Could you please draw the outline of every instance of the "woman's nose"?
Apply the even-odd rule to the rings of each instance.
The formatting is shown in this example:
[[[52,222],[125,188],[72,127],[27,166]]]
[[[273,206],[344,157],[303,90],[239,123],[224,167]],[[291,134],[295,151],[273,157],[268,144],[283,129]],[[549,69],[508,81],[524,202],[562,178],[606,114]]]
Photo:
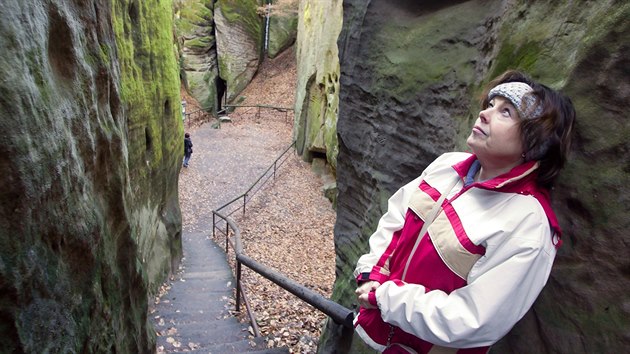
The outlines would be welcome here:
[[[479,116],[480,120],[485,123],[489,122],[488,121],[489,115],[489,111],[488,113],[489,108],[486,109],[481,111],[480,110]]]

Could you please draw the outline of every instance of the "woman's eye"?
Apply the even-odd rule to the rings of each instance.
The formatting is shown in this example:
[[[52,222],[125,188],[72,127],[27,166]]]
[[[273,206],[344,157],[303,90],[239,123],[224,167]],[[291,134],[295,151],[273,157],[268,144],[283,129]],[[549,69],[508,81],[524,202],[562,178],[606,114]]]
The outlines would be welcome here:
[[[509,109],[505,108],[502,112],[503,115],[507,117],[511,117],[511,113]]]

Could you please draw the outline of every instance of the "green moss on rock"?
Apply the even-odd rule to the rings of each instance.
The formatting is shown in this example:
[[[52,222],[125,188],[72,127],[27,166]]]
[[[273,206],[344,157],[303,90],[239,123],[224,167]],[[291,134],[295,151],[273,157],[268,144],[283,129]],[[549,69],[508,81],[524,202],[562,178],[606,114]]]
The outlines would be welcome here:
[[[3,350],[9,352],[99,353],[103,352],[144,353],[154,350],[153,331],[148,322],[148,301],[150,290],[162,283],[171,266],[171,261],[181,255],[181,219],[177,199],[177,177],[180,164],[182,132],[178,106],[178,77],[172,49],[172,27],[170,1],[119,1],[80,6],[69,0],[54,1],[4,2],[0,14],[1,57],[0,108],[0,125],[6,134],[0,139],[0,177],[2,185],[13,186],[0,192],[0,244],[0,307]],[[137,212],[150,209],[150,217],[138,218]]]
[[[204,27],[211,27],[213,21],[214,11],[213,13],[214,4],[213,0],[180,0],[177,4],[177,10],[175,24],[175,28],[177,37],[181,37],[193,35],[201,28],[203,32]]]
[[[339,101],[339,79],[340,71],[337,45],[337,41],[341,27],[341,3],[333,3],[313,1],[300,2],[298,29],[297,50],[298,70],[298,81],[296,91],[296,99],[294,131],[298,153],[302,155],[305,160],[310,161],[313,153],[326,153],[327,161],[334,171],[336,170],[338,153],[336,127]]]
[[[269,21],[269,35],[267,53],[270,58],[275,58],[280,53],[294,43],[297,37],[298,16],[296,11],[284,10],[286,11],[272,12]]]
[[[383,21],[379,23],[381,27],[373,38],[367,39],[376,49],[368,61],[377,60],[379,65],[373,65],[377,70],[373,78],[373,88],[378,92],[386,92],[404,102],[427,86],[444,79],[446,75],[453,73],[461,80],[473,80],[474,68],[471,64],[471,59],[477,55],[477,48],[466,41],[470,28],[486,15],[488,9],[469,2],[465,2],[425,15],[397,21]]]
[[[207,50],[212,46],[213,46],[215,42],[215,38],[212,36],[202,36],[189,40],[185,40],[184,45],[189,48],[194,49],[203,50]]]
[[[218,0],[216,6],[221,8],[222,13],[228,22],[243,26],[251,38],[256,40],[257,47],[261,49],[262,39],[262,20],[256,11],[260,3],[256,0]]]

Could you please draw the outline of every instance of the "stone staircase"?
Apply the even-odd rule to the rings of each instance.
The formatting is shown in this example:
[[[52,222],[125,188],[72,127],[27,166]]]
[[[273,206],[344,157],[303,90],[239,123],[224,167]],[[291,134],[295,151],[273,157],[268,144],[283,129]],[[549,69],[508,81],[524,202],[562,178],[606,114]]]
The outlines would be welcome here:
[[[177,274],[170,284],[170,290],[160,298],[160,302],[156,304],[151,315],[157,335],[157,353],[175,353],[179,352],[212,354],[233,353],[290,353],[286,347],[268,349],[266,345],[267,339],[263,337],[256,338],[251,335],[248,323],[241,323],[228,312],[234,309],[234,298],[235,281],[223,250],[211,240],[206,237],[207,233],[184,231],[184,247],[183,271]]]

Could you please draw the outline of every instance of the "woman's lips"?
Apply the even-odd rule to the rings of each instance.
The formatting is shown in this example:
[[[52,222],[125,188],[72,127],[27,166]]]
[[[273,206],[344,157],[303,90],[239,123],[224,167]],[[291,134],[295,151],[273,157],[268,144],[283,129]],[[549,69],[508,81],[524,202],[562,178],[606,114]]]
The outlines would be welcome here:
[[[478,126],[474,126],[473,128],[473,132],[476,132],[485,136],[487,135],[485,131],[483,130]]]

